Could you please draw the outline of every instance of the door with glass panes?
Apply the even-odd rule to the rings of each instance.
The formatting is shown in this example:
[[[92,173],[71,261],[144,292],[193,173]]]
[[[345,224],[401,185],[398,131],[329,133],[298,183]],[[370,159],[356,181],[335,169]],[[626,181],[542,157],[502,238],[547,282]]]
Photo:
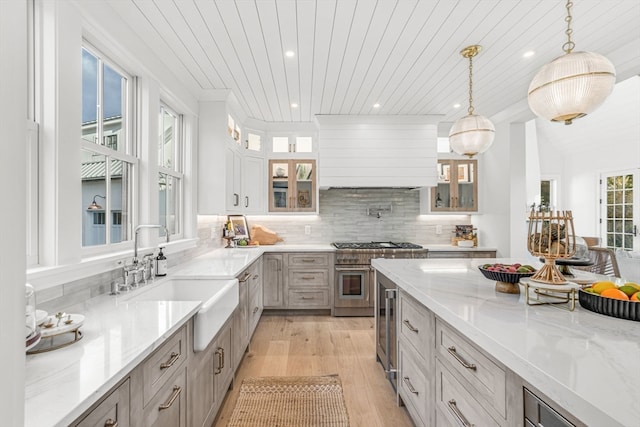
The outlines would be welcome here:
[[[316,164],[315,160],[300,159],[279,160],[273,159],[269,161],[269,212],[317,212],[316,189]]]
[[[638,170],[627,170],[604,174],[601,177],[601,232],[602,246],[614,249],[621,249],[631,251],[640,251],[640,237],[638,231],[640,219],[640,183]]]

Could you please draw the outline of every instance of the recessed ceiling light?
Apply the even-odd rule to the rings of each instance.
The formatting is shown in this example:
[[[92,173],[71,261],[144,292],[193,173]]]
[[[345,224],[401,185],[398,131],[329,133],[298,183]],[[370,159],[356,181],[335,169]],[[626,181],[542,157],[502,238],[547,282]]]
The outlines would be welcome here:
[[[295,52],[290,50],[285,52],[285,55],[290,58],[295,56]]]
[[[373,108],[379,108],[380,106],[380,104],[379,103],[375,103],[374,105],[373,103]]]
[[[453,105],[453,108],[457,108],[456,109],[461,107],[461,104],[457,103]]]
[[[296,103],[291,103],[291,107],[293,108],[297,108],[298,106],[298,104]]]
[[[530,50],[532,51],[527,51],[522,54],[523,58],[528,58],[533,56],[534,54],[535,56],[535,51],[534,51]]]

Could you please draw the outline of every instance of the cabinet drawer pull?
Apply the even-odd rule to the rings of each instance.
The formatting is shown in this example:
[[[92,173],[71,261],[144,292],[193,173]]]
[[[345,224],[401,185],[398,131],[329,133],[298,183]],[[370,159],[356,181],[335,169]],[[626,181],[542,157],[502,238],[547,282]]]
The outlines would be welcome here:
[[[417,333],[420,331],[412,325],[409,320],[405,319],[403,322],[409,329],[412,332]]]
[[[409,377],[404,377],[403,380],[410,392],[416,395],[419,395],[419,393],[413,386],[410,381]]]
[[[475,425],[468,422],[468,421],[464,415],[458,408],[455,399],[452,399],[448,401],[448,405],[456,417],[462,424],[463,426],[468,427],[475,427]]]
[[[247,272],[245,272],[245,273],[241,279],[239,279],[240,284],[241,283],[245,283],[251,276],[251,273]]]
[[[259,278],[259,274],[257,274],[253,276],[253,280],[257,280]]]
[[[167,409],[172,406],[172,405],[181,393],[182,389],[181,387],[177,385],[173,387],[173,392],[169,399],[166,403],[159,405],[159,410],[162,410]]]
[[[215,372],[213,373],[216,375],[221,373],[224,367],[224,349],[219,347],[215,353],[217,355],[218,359],[218,367],[217,367]]]
[[[254,314],[258,312],[259,311],[259,307],[255,306],[257,307],[254,307],[253,312]]]
[[[110,418],[105,421],[104,427],[116,427],[118,426],[118,422],[113,420],[113,419]]]
[[[312,276],[304,276],[300,278],[303,280],[312,280],[316,277]]]
[[[180,355],[179,353],[172,352],[169,360],[166,362],[160,364],[160,370],[169,368],[174,365],[177,360],[179,359]]]
[[[316,260],[314,259],[301,259],[301,262],[306,263],[315,263]]]
[[[461,365],[467,369],[474,370],[474,372],[477,368],[475,364],[470,364],[465,361],[457,352],[455,346],[450,346],[452,347],[447,348],[447,350]]]

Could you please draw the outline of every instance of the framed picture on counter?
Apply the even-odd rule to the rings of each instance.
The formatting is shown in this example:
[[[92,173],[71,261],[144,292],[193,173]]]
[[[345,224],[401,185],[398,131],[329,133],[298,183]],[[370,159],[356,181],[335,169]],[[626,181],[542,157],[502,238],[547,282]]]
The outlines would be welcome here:
[[[246,217],[243,215],[228,215],[228,220],[231,224],[236,239],[245,239],[250,240],[250,235],[249,230],[247,224]]]

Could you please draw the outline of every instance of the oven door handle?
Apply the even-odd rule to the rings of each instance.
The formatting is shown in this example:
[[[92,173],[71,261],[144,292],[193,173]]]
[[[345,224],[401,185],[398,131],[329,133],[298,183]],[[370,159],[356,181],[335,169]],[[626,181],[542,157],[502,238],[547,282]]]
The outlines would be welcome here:
[[[348,271],[365,271],[363,272],[369,271],[369,266],[364,266],[366,267],[355,267],[347,268],[335,267],[335,271],[341,272]]]

